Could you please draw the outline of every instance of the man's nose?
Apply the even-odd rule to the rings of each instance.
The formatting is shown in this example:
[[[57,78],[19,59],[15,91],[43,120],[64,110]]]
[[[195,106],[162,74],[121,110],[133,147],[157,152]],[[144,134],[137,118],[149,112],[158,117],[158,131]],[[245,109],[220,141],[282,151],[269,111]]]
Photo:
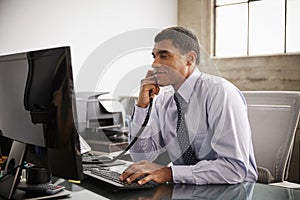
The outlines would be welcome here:
[[[155,59],[152,64],[152,68],[157,68],[161,66],[160,62],[159,64]]]

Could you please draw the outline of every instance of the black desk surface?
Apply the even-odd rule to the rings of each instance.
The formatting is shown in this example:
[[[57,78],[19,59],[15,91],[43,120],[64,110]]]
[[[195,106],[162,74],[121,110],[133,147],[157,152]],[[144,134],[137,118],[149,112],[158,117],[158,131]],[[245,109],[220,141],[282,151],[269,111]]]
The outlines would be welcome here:
[[[66,192],[71,195],[57,197],[51,199],[62,199],[89,200],[104,199],[127,200],[153,200],[164,199],[162,200],[174,199],[189,200],[187,199],[224,200],[290,200],[296,200],[300,199],[300,190],[290,189],[279,187],[256,183],[248,183],[248,182],[232,185],[206,185],[200,186],[194,185],[172,184],[165,184],[149,189],[127,190],[122,190],[116,191],[111,187],[99,181],[92,179],[86,179],[79,184],[76,184],[60,179],[60,185],[64,185],[66,188]],[[21,197],[16,197],[19,199],[25,199]],[[1,200],[4,199],[0,197]]]
[[[160,185],[151,189],[127,190],[114,191],[113,188],[109,187],[101,182],[91,179],[87,179],[78,184],[74,184],[66,181],[61,184],[65,185],[67,190],[72,191],[72,195],[63,199],[81,199],[85,200],[102,199],[114,199],[118,200],[129,199],[150,199],[152,200],[159,199],[210,199],[214,200],[218,199],[227,200],[231,200],[235,199],[239,200],[243,199],[276,200],[289,200],[300,199],[300,190],[296,190],[256,183],[244,183],[233,185],[207,185],[201,186],[193,185],[171,184]]]

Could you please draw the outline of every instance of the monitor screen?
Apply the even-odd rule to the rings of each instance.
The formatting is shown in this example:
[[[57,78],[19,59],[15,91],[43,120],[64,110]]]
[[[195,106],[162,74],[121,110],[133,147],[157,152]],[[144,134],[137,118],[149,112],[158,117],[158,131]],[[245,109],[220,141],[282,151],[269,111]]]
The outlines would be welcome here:
[[[45,146],[45,142],[43,134],[41,134],[43,131],[43,126],[40,124],[34,125],[31,121],[30,113],[25,109],[24,104],[24,97],[25,89],[29,67],[26,53],[21,53],[21,54],[2,56],[0,58],[0,89],[1,93],[0,100],[0,129],[3,135],[9,138],[26,143],[44,147]]]
[[[79,180],[83,178],[79,138],[77,130],[77,119],[75,97],[73,86],[73,80],[70,51],[70,47],[59,47],[10,55],[0,56],[0,87],[1,91],[0,102],[0,129],[3,136],[10,138],[14,140],[11,151],[8,158],[5,170],[10,171],[23,163],[28,156],[29,149],[35,149],[33,154],[38,160],[40,155],[48,157],[43,160],[53,176],[69,179]],[[20,171],[18,167],[11,175],[0,181],[0,188],[8,188],[4,191],[1,189],[0,195],[7,198],[11,198],[17,183]]]

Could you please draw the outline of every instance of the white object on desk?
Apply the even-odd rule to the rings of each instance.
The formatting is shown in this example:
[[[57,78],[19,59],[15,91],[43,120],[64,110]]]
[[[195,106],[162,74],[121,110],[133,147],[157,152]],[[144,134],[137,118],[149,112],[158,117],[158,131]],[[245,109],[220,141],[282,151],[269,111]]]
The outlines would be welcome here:
[[[268,185],[282,187],[292,189],[300,189],[300,184],[295,183],[286,181],[281,182],[271,183]]]
[[[58,193],[52,195],[48,195],[39,197],[31,198],[26,198],[23,200],[36,200],[45,199],[49,199],[61,197],[67,197],[71,195],[72,193],[73,192],[64,189],[64,190]]]
[[[127,161],[122,160],[122,162],[125,162],[125,164],[123,165],[114,166],[110,167],[109,168],[110,171],[114,171],[119,173],[122,174],[124,170],[128,168],[129,166],[129,165],[133,164],[133,162]]]

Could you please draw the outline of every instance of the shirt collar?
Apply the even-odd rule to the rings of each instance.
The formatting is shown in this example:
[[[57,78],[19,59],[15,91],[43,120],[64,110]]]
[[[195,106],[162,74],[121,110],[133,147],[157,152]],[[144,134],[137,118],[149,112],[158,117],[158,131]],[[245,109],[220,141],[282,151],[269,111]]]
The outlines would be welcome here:
[[[177,91],[183,98],[187,103],[188,103],[191,96],[193,92],[194,88],[195,85],[197,81],[201,74],[200,70],[197,68],[195,68],[195,69],[192,73],[183,83],[179,88]]]

